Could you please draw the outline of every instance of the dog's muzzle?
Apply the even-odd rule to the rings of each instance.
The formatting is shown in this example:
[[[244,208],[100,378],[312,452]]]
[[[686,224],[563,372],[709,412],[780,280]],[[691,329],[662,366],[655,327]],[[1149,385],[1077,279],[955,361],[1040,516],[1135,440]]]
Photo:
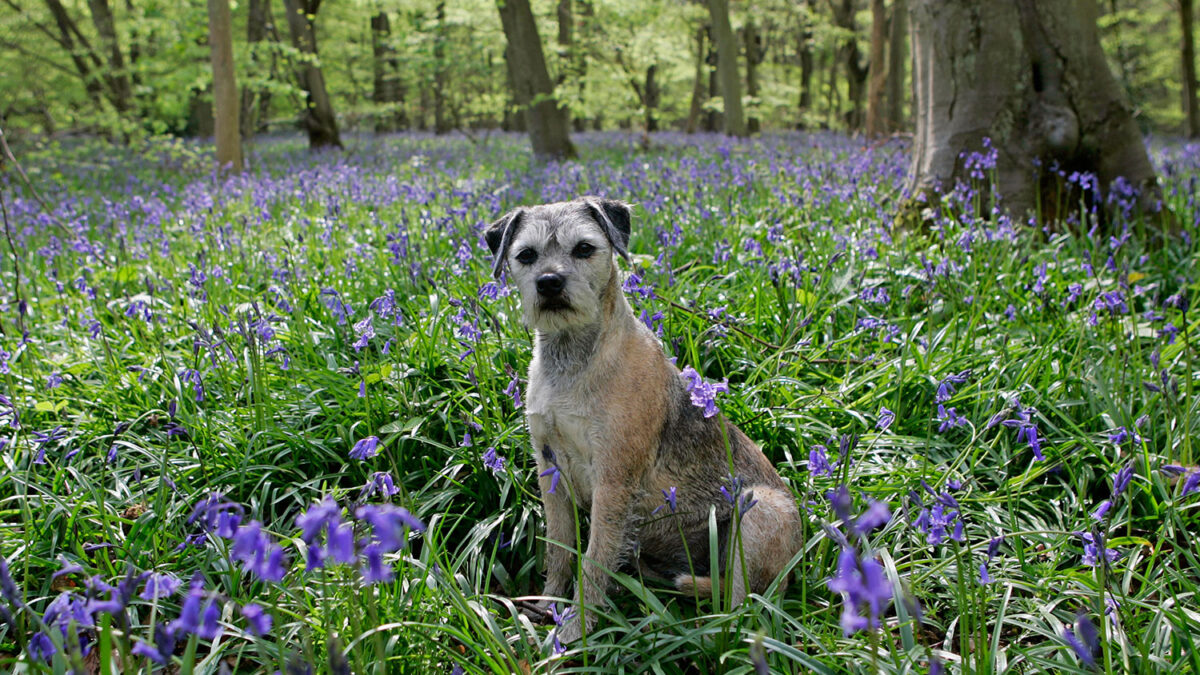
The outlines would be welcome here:
[[[553,273],[540,275],[536,280],[536,287],[539,295],[548,298],[553,298],[561,295],[566,282],[562,275]]]

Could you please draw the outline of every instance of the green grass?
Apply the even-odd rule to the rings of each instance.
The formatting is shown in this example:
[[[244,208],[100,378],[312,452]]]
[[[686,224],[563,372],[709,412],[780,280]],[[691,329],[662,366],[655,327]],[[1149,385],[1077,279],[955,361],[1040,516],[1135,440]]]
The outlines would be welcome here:
[[[1097,670],[1113,672],[1200,672],[1196,495],[1182,492],[1196,461],[1194,313],[1200,148],[1168,146],[1157,152],[1165,205],[1181,226],[1164,240],[1158,216],[1130,213],[1091,234],[1077,224],[1049,233],[973,212],[971,194],[931,217],[925,230],[891,229],[908,160],[894,143],[872,150],[836,136],[779,136],[744,142],[665,135],[645,154],[630,137],[584,136],[581,162],[531,168],[524,138],[499,135],[484,145],[420,136],[357,139],[348,153],[307,155],[294,140],[256,147],[252,173],[223,183],[207,173],[203,148],[158,143],[134,152],[83,144],[19,149],[34,183],[55,211],[48,216],[13,174],[1,185],[14,245],[4,262],[0,389],[20,418],[0,435],[0,548],[21,595],[0,601],[15,617],[0,626],[0,669],[27,672],[161,670],[130,648],[179,615],[183,594],[47,626],[40,620],[61,591],[89,597],[89,577],[114,585],[131,573],[171,572],[187,582],[197,570],[221,615],[223,634],[211,641],[181,632],[170,672],[272,672],[302,663],[333,673],[342,652],[353,672],[659,672],[751,672],[764,658],[772,672],[925,672],[935,657],[954,672],[1087,672],[1063,633],[1084,612],[1101,630]],[[597,629],[563,656],[553,654],[550,630],[521,617],[516,600],[542,589],[541,506],[523,413],[505,391],[516,375],[522,392],[531,348],[515,296],[481,296],[492,263],[479,231],[510,207],[589,193],[621,198],[635,204],[632,268],[652,294],[630,293],[636,313],[656,314],[667,354],[731,388],[717,403],[777,465],[802,507],[805,547],[793,560],[791,584],[729,608],[621,575]],[[428,525],[388,559],[394,580],[365,585],[356,566],[332,564],[306,573],[297,516],[329,494],[353,514],[361,488],[377,470],[391,474],[400,492],[390,499]],[[882,566],[893,592],[878,629],[843,635],[841,598],[827,588],[840,556],[827,491],[847,484],[858,514],[873,500],[888,504],[893,519],[856,545]],[[291,564],[282,582],[263,581],[231,559],[226,539],[178,548],[200,529],[187,516],[211,491],[243,506],[285,548]],[[932,497],[921,481],[960,504],[964,540],[931,544],[915,524]],[[1037,427],[1044,462],[1008,426],[987,424],[1016,397]],[[969,370],[947,401],[967,423],[939,432],[937,385]],[[858,441],[829,476],[812,474],[808,453],[825,444],[832,463],[844,434]],[[1133,480],[1101,522],[1091,518],[1122,466],[1133,466]],[[1082,530],[1121,552],[1110,566],[1085,565]],[[239,612],[251,602],[275,617],[270,634],[255,638]],[[59,653],[45,665],[27,646],[37,630],[50,635]],[[356,442],[373,434],[382,440],[379,456],[360,462],[348,456]],[[991,538],[1004,537],[985,586],[977,580]],[[368,308],[389,290],[397,319]],[[369,314],[376,334],[362,350],[353,347]],[[507,460],[497,474],[482,465],[488,447]],[[61,426],[63,437],[40,445],[35,435]],[[1136,430],[1139,440],[1111,441],[1117,427]],[[885,406],[897,416],[885,431],[876,427]],[[52,578],[65,560],[84,570]],[[89,657],[65,638],[85,636]],[[354,309],[342,322],[339,301]]]

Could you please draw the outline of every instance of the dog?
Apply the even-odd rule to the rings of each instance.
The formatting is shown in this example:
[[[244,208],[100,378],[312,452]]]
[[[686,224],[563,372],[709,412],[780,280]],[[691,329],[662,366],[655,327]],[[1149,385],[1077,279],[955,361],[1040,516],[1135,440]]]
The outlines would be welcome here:
[[[731,566],[730,602],[738,606],[748,592],[764,592],[800,548],[800,520],[795,498],[759,447],[718,412],[709,417],[693,403],[684,375],[666,356],[658,338],[635,316],[623,292],[616,257],[629,258],[631,207],[616,200],[587,198],[515,209],[487,227],[484,238],[494,257],[493,277],[509,269],[508,279],[519,289],[524,323],[535,332],[525,405],[544,506],[547,541],[545,596],[566,597],[572,585],[577,512],[589,513],[590,523],[583,569],[582,610],[558,627],[556,636],[569,643],[595,624],[595,614],[587,609],[604,604],[611,572],[634,564],[648,576],[670,581],[683,592],[707,596]],[[710,512],[716,510],[719,570],[710,569]],[[549,599],[537,606],[544,613]]]

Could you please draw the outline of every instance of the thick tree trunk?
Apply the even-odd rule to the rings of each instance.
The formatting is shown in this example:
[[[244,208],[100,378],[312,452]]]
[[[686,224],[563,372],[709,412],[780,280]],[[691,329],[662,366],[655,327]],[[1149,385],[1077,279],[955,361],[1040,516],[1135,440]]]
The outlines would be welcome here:
[[[707,0],[713,27],[714,40],[717,46],[717,69],[723,105],[724,131],[726,135],[741,137],[748,136],[743,113],[739,72],[737,65],[738,47],[729,19],[728,0]]]
[[[301,124],[308,134],[311,150],[326,147],[342,147],[335,114],[329,97],[321,68],[317,59],[318,51],[315,35],[315,18],[322,0],[284,0],[285,11],[294,47],[300,52],[310,57],[300,66],[297,75],[301,88],[305,93],[305,109],[301,115]]]
[[[752,19],[747,21],[743,31],[747,63],[746,68],[746,92],[749,99],[756,104],[759,90],[758,73],[758,66],[764,61],[765,53],[761,36],[757,31],[754,21]],[[747,119],[747,129],[750,134],[757,134],[760,130],[760,121],[756,114],[750,114]]]
[[[574,157],[576,153],[569,137],[566,115],[554,98],[554,88],[548,72],[537,27],[528,0],[496,0],[506,38],[516,101],[524,109],[534,155],[546,159],[558,159]]]
[[[1181,25],[1182,39],[1181,55],[1182,59],[1183,105],[1185,116],[1185,130],[1188,136],[1192,138],[1200,137],[1200,109],[1197,102],[1197,83],[1193,26],[1194,18],[1194,5],[1193,0],[1179,0],[1179,9]]]
[[[449,120],[447,116],[446,93],[447,67],[445,50],[448,39],[445,18],[445,0],[439,0],[436,6],[436,32],[433,52],[434,60],[434,133],[439,136],[448,133],[451,129]]]
[[[704,26],[697,29],[696,38],[697,50],[694,81],[688,115],[685,125],[685,132],[689,134],[695,133],[699,126],[705,94],[706,65],[705,56],[706,30]]]
[[[946,188],[967,175],[966,156],[981,151],[986,137],[997,151],[996,173],[1001,206],[1018,217],[1041,203],[1045,217],[1053,199],[1039,200],[1039,185],[1034,175],[1036,161],[1046,168],[1054,164],[1066,171],[1094,172],[1103,191],[1119,176],[1151,196],[1156,179],[1127,100],[1111,74],[1097,34],[1095,0],[1039,0],[948,2],[941,0],[911,0],[911,40],[914,57],[915,107],[917,122],[908,187],[912,194],[931,191],[939,184]]]
[[[866,133],[869,138],[875,138],[887,133],[887,124],[884,112],[884,91],[887,80],[886,43],[888,28],[884,0],[870,0],[872,23],[869,57],[869,83],[866,122]]]
[[[270,0],[249,0],[247,23],[247,38],[255,75],[261,76],[263,69],[262,57],[258,46],[267,39],[271,29],[272,19]],[[264,88],[257,88],[247,83],[242,88],[241,110],[239,116],[243,139],[250,139],[262,128],[270,107],[270,91]]]
[[[890,28],[890,37],[888,51],[887,106],[887,120],[889,128],[894,131],[902,130],[905,125],[904,107],[905,97],[905,78],[907,54],[906,46],[907,36],[907,11],[906,0],[893,0]]]
[[[232,18],[228,0],[208,0],[209,40],[213,77],[214,111],[216,138],[216,157],[219,167],[223,170],[227,168],[233,173],[240,173],[242,168],[242,152],[239,120],[239,104],[233,57],[232,38]]]

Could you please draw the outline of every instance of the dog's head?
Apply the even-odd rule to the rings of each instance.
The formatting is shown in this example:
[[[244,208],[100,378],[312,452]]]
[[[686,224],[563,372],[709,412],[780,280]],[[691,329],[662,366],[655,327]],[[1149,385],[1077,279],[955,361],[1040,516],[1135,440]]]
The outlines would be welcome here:
[[[596,322],[601,310],[600,295],[616,273],[614,254],[629,258],[627,249],[630,233],[630,207],[614,200],[585,197],[576,200],[515,209],[488,227],[484,237],[494,256],[493,275],[498,277],[506,264],[509,269],[509,279],[519,287],[526,325],[551,333]]]

